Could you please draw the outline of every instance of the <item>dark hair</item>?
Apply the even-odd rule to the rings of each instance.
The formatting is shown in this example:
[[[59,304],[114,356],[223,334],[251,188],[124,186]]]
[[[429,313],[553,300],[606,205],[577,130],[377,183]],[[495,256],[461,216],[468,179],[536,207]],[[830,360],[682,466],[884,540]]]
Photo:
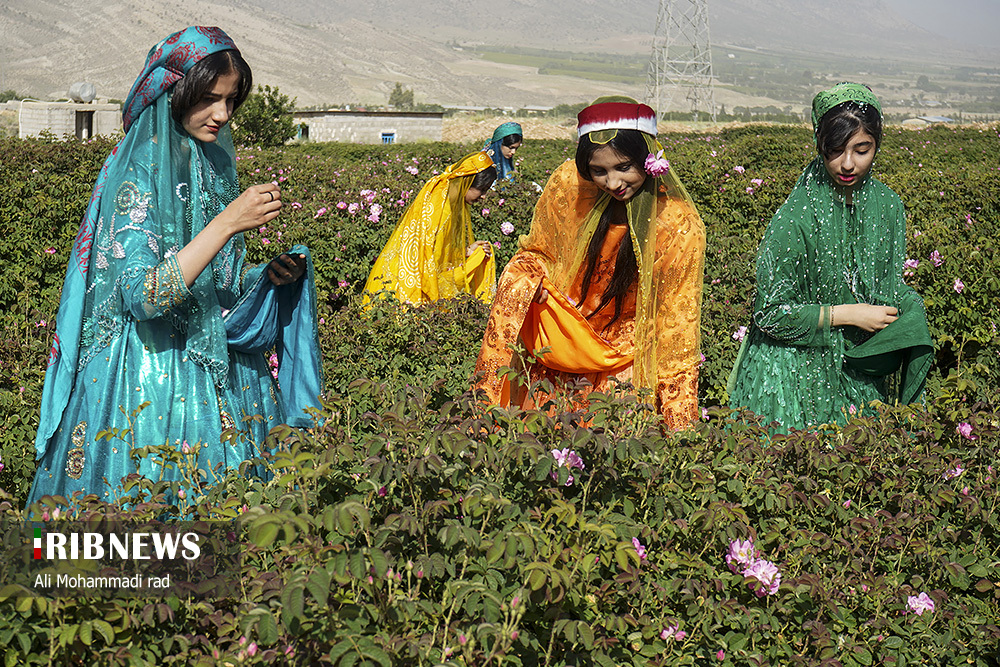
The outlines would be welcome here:
[[[625,234],[618,251],[615,263],[615,268],[610,281],[601,298],[599,304],[588,318],[593,317],[613,300],[614,304],[614,316],[605,327],[605,329],[619,319],[624,305],[624,298],[632,285],[638,278],[638,270],[637,261],[632,242],[631,234]],[[591,281],[606,236],[611,224],[628,224],[625,203],[612,199],[602,214],[587,250],[586,269],[582,282],[580,304],[585,302],[591,285]]]
[[[874,138],[877,151],[882,139],[882,122],[880,112],[874,105],[860,104],[854,101],[846,101],[830,109],[821,119],[817,128],[817,146],[821,155],[828,159],[838,151],[843,149],[850,138],[858,129],[862,129]]]
[[[631,160],[639,170],[643,170],[646,157],[649,153],[649,149],[644,138],[643,133],[637,130],[625,130],[619,129],[611,140],[604,144],[598,144],[591,141],[589,133],[580,138],[575,157],[576,166],[581,176],[587,180],[591,180],[589,163],[594,153],[599,149],[607,146]]]
[[[249,66],[236,50],[225,50],[208,55],[197,62],[174,87],[171,102],[171,114],[175,121],[182,122],[184,115],[200,101],[218,77],[235,71],[240,77],[234,102],[234,111],[240,107],[252,90],[252,72]]]
[[[592,156],[598,149],[607,146],[629,159],[639,170],[644,170],[644,165],[649,149],[643,134],[637,130],[618,130],[613,138],[604,144],[597,144],[591,141],[589,134],[583,136],[578,143],[575,160],[578,171],[584,179],[592,181],[589,164]],[[593,316],[613,300],[615,309],[613,318],[608,322],[605,329],[619,319],[624,303],[624,297],[638,278],[637,260],[632,243],[631,234],[626,234],[622,241],[616,258],[614,272],[598,306],[588,318]],[[626,203],[612,199],[602,214],[587,250],[586,267],[581,288],[581,304],[585,302],[600,253],[610,224],[627,224]],[[642,187],[652,187],[652,179],[647,179]]]
[[[515,145],[513,144],[521,143],[523,139],[522,134],[517,133],[505,136],[501,141],[502,145],[508,147]]]
[[[475,175],[469,189],[475,189],[485,193],[490,188],[497,178],[497,171],[496,167],[492,165],[475,174]]]

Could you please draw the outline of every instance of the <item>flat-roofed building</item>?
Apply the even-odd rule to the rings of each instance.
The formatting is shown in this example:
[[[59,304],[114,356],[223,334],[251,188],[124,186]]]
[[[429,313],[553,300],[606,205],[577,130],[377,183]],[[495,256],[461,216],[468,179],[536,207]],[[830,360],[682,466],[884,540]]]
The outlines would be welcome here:
[[[321,110],[317,111],[298,111],[293,113],[294,121],[300,125],[299,139],[317,142],[336,142],[370,144],[408,143],[422,141],[441,141],[443,112],[374,111],[356,110]]]
[[[103,103],[57,102],[24,100],[13,103],[17,105],[19,138],[36,137],[46,130],[59,138],[69,135],[81,140],[86,140],[99,135],[110,135],[122,129],[121,107],[117,104]]]

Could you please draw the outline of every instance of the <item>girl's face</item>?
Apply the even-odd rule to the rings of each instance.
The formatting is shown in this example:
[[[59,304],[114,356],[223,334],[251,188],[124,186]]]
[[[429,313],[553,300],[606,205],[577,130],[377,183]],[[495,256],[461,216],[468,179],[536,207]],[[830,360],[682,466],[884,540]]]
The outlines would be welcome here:
[[[484,192],[481,190],[471,187],[470,187],[465,194],[464,200],[467,204],[471,204],[479,200],[483,196]]]
[[[835,151],[828,157],[824,156],[825,167],[836,185],[847,188],[851,188],[861,181],[871,168],[875,157],[876,149],[876,140],[861,127],[848,140],[843,147]]]
[[[639,190],[645,182],[647,174],[629,158],[608,146],[602,146],[594,151],[589,161],[589,170],[592,181],[602,190],[608,193],[618,201],[629,201]]]
[[[515,153],[521,146],[523,142],[517,142],[509,146],[501,144],[500,150],[503,157],[509,160],[512,159]]]
[[[198,140],[211,143],[216,141],[218,133],[230,119],[232,115],[240,81],[240,75],[234,71],[229,73],[218,76],[200,100],[185,113],[182,119],[182,125],[189,135]]]

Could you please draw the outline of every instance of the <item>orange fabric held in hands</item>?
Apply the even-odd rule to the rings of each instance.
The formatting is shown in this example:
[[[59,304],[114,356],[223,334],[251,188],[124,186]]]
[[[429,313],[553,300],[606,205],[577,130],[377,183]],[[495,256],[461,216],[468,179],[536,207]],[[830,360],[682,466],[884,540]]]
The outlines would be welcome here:
[[[608,392],[617,389],[612,377],[651,391],[668,427],[679,429],[689,426],[698,416],[697,399],[702,271],[705,243],[704,227],[691,201],[682,191],[659,193],[656,209],[655,242],[647,250],[650,278],[650,296],[642,301],[651,315],[648,327],[639,328],[635,312],[641,285],[626,299],[620,318],[609,325],[615,307],[611,304],[593,313],[607,282],[597,274],[610,278],[613,261],[597,271],[590,291],[577,310],[567,296],[579,301],[583,267],[578,260],[591,237],[586,223],[602,197],[594,183],[581,178],[574,163],[568,160],[554,171],[537,204],[530,233],[519,240],[520,247],[501,276],[475,370],[481,374],[476,384],[489,402],[503,406],[517,405],[528,410],[548,399],[501,374],[505,367],[513,368],[529,384],[546,378],[556,385],[584,379],[592,384],[594,391]],[[596,334],[623,355],[635,355],[637,331],[646,336],[642,347],[647,353],[643,363],[650,364],[654,379],[643,381],[636,376],[637,358],[612,371],[567,372],[554,370],[543,363],[534,364],[511,351],[514,345],[530,346],[526,330],[535,295],[544,278],[557,288],[548,298],[564,294],[565,306],[578,311],[581,317],[590,316],[588,337]],[[611,226],[600,253],[602,258],[614,258],[619,243],[629,231]],[[579,330],[563,329],[567,337],[578,337]],[[574,338],[571,351],[582,345]]]
[[[595,332],[588,321],[547,278],[542,278],[542,287],[550,293],[544,304],[533,303],[529,309],[521,331],[522,340],[529,351],[538,351],[546,347],[550,350],[540,355],[541,363],[552,370],[575,374],[603,373],[612,374],[625,368],[632,364],[633,356],[619,351]]]

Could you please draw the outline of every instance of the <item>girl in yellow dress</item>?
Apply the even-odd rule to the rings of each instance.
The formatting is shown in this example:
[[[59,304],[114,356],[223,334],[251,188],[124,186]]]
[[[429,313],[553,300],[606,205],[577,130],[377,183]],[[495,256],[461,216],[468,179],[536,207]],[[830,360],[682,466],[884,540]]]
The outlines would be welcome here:
[[[466,156],[426,183],[405,212],[376,261],[365,286],[365,301],[380,292],[391,293],[401,301],[416,305],[454,297],[461,292],[470,293],[489,304],[495,292],[496,276],[495,260],[489,242],[474,240],[471,222],[470,205],[481,198],[495,181],[497,172],[490,157],[484,152],[477,152]]]

